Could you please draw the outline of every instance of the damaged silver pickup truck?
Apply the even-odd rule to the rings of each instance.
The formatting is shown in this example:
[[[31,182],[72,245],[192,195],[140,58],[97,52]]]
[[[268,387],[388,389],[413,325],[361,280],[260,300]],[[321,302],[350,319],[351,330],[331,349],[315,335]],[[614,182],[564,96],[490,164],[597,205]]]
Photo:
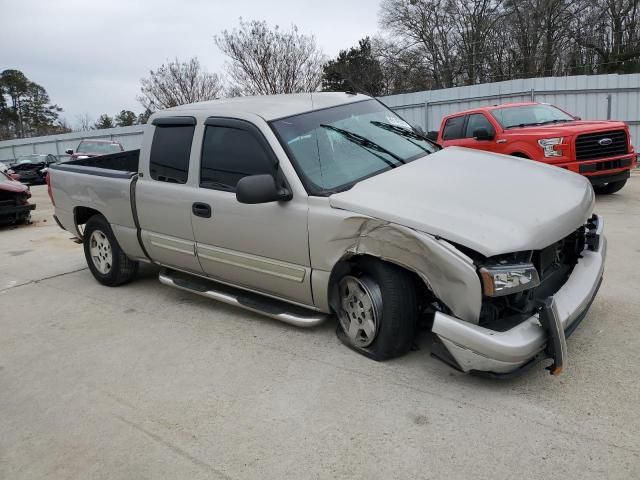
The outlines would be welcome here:
[[[349,93],[318,93],[221,100],[182,106],[154,113],[145,130],[142,149],[54,165],[49,174],[57,222],[83,242],[89,268],[98,281],[111,287],[133,279],[139,262],[159,264],[161,283],[248,309],[297,326],[314,326],[334,315],[338,318],[338,335],[350,348],[379,361],[406,354],[414,344],[419,324],[430,326],[433,354],[459,370],[496,375],[512,374],[547,357],[551,359],[550,371],[557,375],[567,363],[566,339],[585,315],[601,283],[606,249],[602,219],[593,213],[594,195],[588,180],[578,175],[529,160],[454,147],[442,150],[414,131],[406,122],[375,99]]]

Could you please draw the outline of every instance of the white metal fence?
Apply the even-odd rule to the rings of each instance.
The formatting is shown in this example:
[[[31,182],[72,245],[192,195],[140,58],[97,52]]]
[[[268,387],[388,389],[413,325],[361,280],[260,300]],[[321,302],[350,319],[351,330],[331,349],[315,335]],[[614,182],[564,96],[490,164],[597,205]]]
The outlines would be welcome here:
[[[488,105],[532,100],[554,104],[585,120],[597,120],[608,119],[625,121],[630,127],[632,139],[636,145],[640,144],[640,74],[613,75],[554,77],[523,79],[447,89],[396,95],[380,98],[384,103],[406,119],[409,123],[420,126],[426,130],[438,130],[443,116],[463,110]]]
[[[622,120],[629,124],[635,145],[640,145],[640,74],[614,75],[533,78],[397,95],[382,97],[382,101],[414,125],[419,125],[427,131],[438,129],[442,118],[451,113],[480,106],[509,102],[535,100],[554,104],[586,120],[607,119]],[[144,126],[132,126],[23,139],[0,142],[0,161],[7,161],[30,153],[51,153],[64,158],[66,149],[75,149],[82,138],[112,139],[122,143],[125,149],[140,148]]]
[[[86,131],[14,140],[0,142],[0,161],[8,161],[23,155],[36,153],[53,154],[62,159],[66,158],[65,150],[70,149],[76,150],[81,139],[88,138],[114,140],[122,144],[125,150],[140,148],[144,124],[126,127],[120,127],[109,129]]]

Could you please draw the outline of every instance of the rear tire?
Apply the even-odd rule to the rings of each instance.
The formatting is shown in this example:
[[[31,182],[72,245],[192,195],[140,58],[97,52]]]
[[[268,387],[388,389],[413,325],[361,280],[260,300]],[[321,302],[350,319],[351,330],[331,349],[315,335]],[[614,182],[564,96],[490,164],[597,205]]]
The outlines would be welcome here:
[[[593,186],[594,192],[597,194],[612,194],[617,192],[622,189],[626,185],[627,179],[619,181],[611,182],[603,185]]]
[[[138,271],[138,262],[129,259],[124,253],[118,244],[109,224],[103,215],[94,215],[87,221],[84,231],[83,240],[85,256],[88,266],[96,280],[105,286],[118,286],[131,281]]]
[[[413,345],[418,321],[418,310],[416,288],[413,277],[405,270],[393,264],[383,262],[374,258],[364,258],[358,262],[351,273],[341,278],[338,282],[337,312],[339,323],[337,334],[341,341],[354,350],[377,361],[399,357],[407,353]]]

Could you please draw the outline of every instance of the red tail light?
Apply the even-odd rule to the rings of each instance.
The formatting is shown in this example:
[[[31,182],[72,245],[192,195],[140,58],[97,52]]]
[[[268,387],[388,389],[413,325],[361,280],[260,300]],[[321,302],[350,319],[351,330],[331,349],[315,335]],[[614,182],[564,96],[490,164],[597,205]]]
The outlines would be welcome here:
[[[55,206],[55,203],[52,191],[50,172],[48,171],[45,178],[47,186],[48,195],[53,205]]]

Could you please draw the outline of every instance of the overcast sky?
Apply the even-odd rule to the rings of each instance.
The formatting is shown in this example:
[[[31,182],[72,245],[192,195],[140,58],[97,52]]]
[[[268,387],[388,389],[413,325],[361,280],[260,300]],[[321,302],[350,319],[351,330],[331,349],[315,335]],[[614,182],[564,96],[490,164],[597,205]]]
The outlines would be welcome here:
[[[377,0],[156,0],[2,0],[2,26],[0,30],[0,71],[9,68],[21,70],[27,77],[43,86],[48,92],[52,101],[65,109],[63,115],[73,125],[77,123],[77,116],[86,112],[95,120],[102,113],[114,114],[125,108],[138,113],[143,109],[135,98],[139,90],[139,80],[168,59],[198,57],[207,70],[218,72],[223,70],[225,59],[214,44],[213,36],[223,30],[237,27],[240,16],[245,20],[265,20],[270,24],[288,28],[295,23],[302,33],[315,35],[318,44],[327,55],[334,56],[341,50],[353,45],[362,37],[376,34],[378,5]]]

